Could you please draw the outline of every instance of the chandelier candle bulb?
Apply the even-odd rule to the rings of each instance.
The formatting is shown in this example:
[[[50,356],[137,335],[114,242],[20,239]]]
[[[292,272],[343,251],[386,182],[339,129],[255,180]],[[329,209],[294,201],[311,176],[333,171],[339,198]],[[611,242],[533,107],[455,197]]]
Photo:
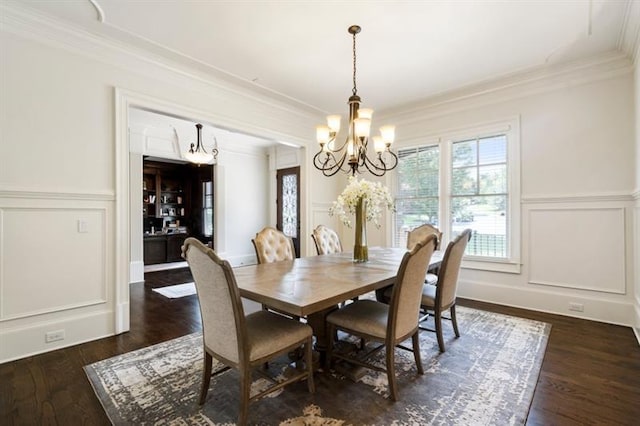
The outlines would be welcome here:
[[[328,116],[327,117],[327,123],[328,127],[332,132],[337,133],[339,132],[340,128],[341,120],[341,116],[339,115],[330,115]]]
[[[355,124],[355,132],[357,137],[362,138],[368,138],[370,133],[370,130],[371,120],[366,118],[358,118],[354,120]]]
[[[322,125],[316,127],[316,132],[317,140],[319,144],[323,145],[328,143],[330,139],[330,128],[326,126]]]
[[[358,110],[358,118],[368,119],[371,120],[372,118],[373,113],[373,109],[367,108],[362,108]]]
[[[373,139],[374,145],[374,149],[377,153],[381,153],[383,152],[385,148],[385,144],[381,136],[375,136],[371,139]]]
[[[380,132],[383,140],[385,143],[389,145],[393,143],[395,138],[395,126],[389,125],[380,128]]]

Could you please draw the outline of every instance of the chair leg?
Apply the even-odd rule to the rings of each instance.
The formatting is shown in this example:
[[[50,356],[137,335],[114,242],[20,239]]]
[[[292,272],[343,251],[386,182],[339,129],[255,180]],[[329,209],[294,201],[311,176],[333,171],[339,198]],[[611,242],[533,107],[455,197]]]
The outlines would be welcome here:
[[[313,338],[310,336],[305,345],[306,351],[305,361],[307,368],[307,375],[308,373],[307,380],[308,390],[311,394],[315,392],[315,386],[313,374],[313,361],[312,344]]]
[[[435,313],[435,325],[438,343],[439,345],[440,352],[445,352],[445,348],[442,329],[442,314],[440,310],[441,309],[436,308]]]
[[[419,335],[419,328],[413,335],[412,337],[413,349],[414,356],[417,368],[419,374],[422,375],[424,374],[423,366],[421,360],[420,350]]]
[[[457,323],[456,313],[455,308],[455,304],[450,307],[451,317],[451,319],[453,327],[456,337],[460,337],[460,335]]]
[[[248,418],[248,411],[250,400],[251,376],[251,370],[246,367],[240,369],[240,405],[239,410],[238,425],[243,426],[247,424]]]
[[[397,386],[395,372],[395,348],[393,344],[391,344],[386,346],[386,367],[389,387],[391,399],[394,401],[398,401]]]
[[[212,357],[205,349],[204,354],[204,360],[202,381],[199,402],[200,405],[204,404],[209,387],[212,371]]]

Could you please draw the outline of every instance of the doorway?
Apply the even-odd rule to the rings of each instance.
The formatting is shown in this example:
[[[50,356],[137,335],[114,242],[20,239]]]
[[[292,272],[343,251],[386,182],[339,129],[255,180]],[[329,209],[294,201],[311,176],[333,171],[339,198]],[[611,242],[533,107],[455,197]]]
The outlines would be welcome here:
[[[296,257],[300,258],[300,166],[276,170],[277,184],[277,229],[281,231],[286,235],[292,238],[294,245]]]

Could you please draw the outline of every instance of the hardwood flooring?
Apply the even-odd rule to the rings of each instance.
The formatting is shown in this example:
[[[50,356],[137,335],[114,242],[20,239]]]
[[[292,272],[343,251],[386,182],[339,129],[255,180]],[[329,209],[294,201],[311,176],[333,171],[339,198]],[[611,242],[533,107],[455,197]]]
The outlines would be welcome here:
[[[145,283],[131,285],[131,332],[0,365],[0,425],[109,425],[108,420],[86,377],[82,367],[99,360],[171,339],[200,330],[200,320],[196,295],[170,300],[150,290],[155,287],[192,281],[188,268],[145,274]],[[640,348],[630,328],[460,299],[459,305],[544,321],[553,324],[545,357],[528,418],[528,425],[637,425],[640,418]]]

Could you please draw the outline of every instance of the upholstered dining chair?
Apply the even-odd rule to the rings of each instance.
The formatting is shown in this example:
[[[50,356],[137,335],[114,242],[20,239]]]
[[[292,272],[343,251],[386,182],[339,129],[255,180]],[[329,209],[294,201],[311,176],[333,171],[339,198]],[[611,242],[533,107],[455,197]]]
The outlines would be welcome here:
[[[472,234],[472,229],[466,229],[450,243],[449,243],[445,251],[439,272],[437,286],[425,284],[423,288],[421,300],[421,309],[427,312],[433,312],[435,325],[435,331],[421,326],[421,329],[436,332],[440,351],[445,353],[445,348],[442,330],[442,313],[448,309],[450,310],[451,320],[456,337],[460,337],[455,311],[456,297],[458,278],[462,258],[468,242]],[[421,320],[427,319],[424,315]]]
[[[334,230],[323,225],[318,225],[312,232],[312,238],[315,244],[317,254],[320,255],[326,254],[341,253],[343,250],[339,236]]]
[[[411,251],[406,252],[399,267],[396,284],[393,286],[390,304],[369,300],[359,300],[329,314],[326,319],[330,336],[338,329],[350,334],[364,338],[368,341],[380,343],[377,347],[357,358],[338,353],[333,350],[334,343],[330,342],[327,353],[327,368],[330,368],[333,358],[342,359],[361,366],[378,371],[386,372],[388,380],[391,400],[397,401],[398,395],[395,374],[395,348],[399,347],[413,352],[419,375],[424,373],[420,356],[418,319],[420,307],[420,296],[429,262],[436,245],[436,235],[429,235],[423,240],[417,243]],[[368,358],[386,346],[386,369],[367,362]],[[412,338],[412,349],[401,346],[400,343],[410,337]]]
[[[307,379],[309,393],[315,392],[312,367],[312,329],[307,325],[267,311],[259,311],[245,316],[240,294],[232,268],[226,260],[221,260],[213,250],[207,247],[195,238],[187,238],[183,246],[183,256],[187,261],[195,282],[202,321],[204,353],[204,364],[199,404],[204,404],[212,375],[212,358],[227,366],[213,375],[231,368],[237,369],[240,376],[240,402],[238,423],[243,425],[247,423],[249,403],[266,395],[295,381]],[[301,346],[305,346],[305,359],[306,369],[297,371],[294,375],[252,396],[250,394],[252,372],[268,360]],[[258,372],[271,379],[263,370]]]
[[[293,240],[282,232],[272,227],[266,227],[256,233],[256,237],[252,240],[257,258],[259,264],[276,262],[286,260],[293,260],[295,257],[295,252]]]
[[[263,264],[276,262],[293,260],[295,257],[295,252],[293,240],[282,232],[272,227],[266,227],[257,233],[256,236],[252,241],[256,254],[258,264]],[[288,314],[271,308],[263,304],[263,310],[271,310],[279,314],[294,318],[299,320],[299,317]]]
[[[431,224],[426,223],[409,231],[407,238],[407,249],[411,250],[416,243],[421,240],[426,236],[431,234],[435,234],[438,238],[436,247],[436,251],[440,249],[442,237],[443,233],[438,228]],[[434,273],[427,272],[425,279],[425,283],[433,285],[437,285],[438,279],[438,275]]]

